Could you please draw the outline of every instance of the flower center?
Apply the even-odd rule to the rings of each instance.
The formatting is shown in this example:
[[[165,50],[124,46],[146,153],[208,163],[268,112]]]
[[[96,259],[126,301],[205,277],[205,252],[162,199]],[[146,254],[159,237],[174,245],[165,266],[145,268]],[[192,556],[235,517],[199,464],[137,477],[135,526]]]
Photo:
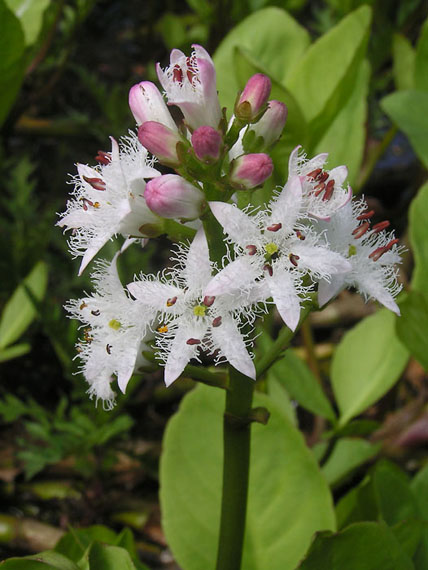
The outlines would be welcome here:
[[[200,317],[204,317],[206,313],[206,306],[201,305],[197,305],[193,308],[193,312],[195,316]]]
[[[356,246],[350,244],[348,252],[348,257],[350,257],[354,255],[356,255],[357,251]]]
[[[111,328],[115,330],[119,330],[120,329],[122,325],[121,324],[118,320],[114,319],[113,319],[108,323]]]
[[[266,253],[270,256],[271,256],[278,252],[278,246],[274,243],[270,242],[264,246]]]

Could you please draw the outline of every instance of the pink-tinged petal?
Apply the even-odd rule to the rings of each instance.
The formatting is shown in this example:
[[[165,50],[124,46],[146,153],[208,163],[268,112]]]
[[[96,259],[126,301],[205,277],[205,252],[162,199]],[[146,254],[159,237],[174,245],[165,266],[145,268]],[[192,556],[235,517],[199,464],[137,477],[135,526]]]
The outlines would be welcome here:
[[[338,295],[346,286],[345,281],[345,276],[340,274],[332,276],[329,281],[321,279],[318,286],[318,303],[321,308],[332,299]]]
[[[302,202],[302,187],[300,178],[297,176],[291,176],[281,192],[275,200],[270,203],[271,214],[270,218],[272,223],[282,223],[284,227],[288,230],[293,227],[299,215]]]
[[[120,152],[119,145],[115,138],[111,136],[110,135],[110,139],[112,147],[111,156],[112,154],[112,161],[120,161]]]
[[[236,323],[232,317],[228,316],[222,316],[221,323],[219,326],[210,328],[214,347],[220,348],[222,354],[231,365],[243,374],[254,380],[256,379],[256,373],[253,361],[247,351],[243,337]]]
[[[199,344],[190,344],[186,341],[190,339],[197,339],[202,340],[206,332],[207,327],[202,322],[194,323],[179,326],[176,332],[175,337],[171,344],[168,358],[165,367],[164,379],[166,386],[170,385],[180,376],[188,362],[197,355]]]
[[[345,165],[341,165],[341,166],[336,167],[329,171],[329,173],[330,179],[334,179],[335,181],[335,185],[338,186],[342,186],[348,175],[348,169]]]
[[[191,244],[187,255],[186,264],[183,273],[184,277],[189,288],[194,291],[202,291],[207,284],[211,279],[211,265],[209,257],[209,252],[208,245],[203,228],[200,228],[197,232]]]
[[[224,202],[208,202],[213,214],[221,225],[232,241],[244,248],[246,245],[257,242],[260,238],[260,231],[257,225],[251,217],[246,214],[234,205],[228,204]]]
[[[171,51],[170,56],[170,63],[171,65],[176,63],[180,61],[181,59],[186,57],[184,53],[180,50],[176,48],[175,48]]]
[[[274,272],[272,276],[267,276],[266,281],[278,311],[285,324],[293,331],[296,329],[300,318],[300,298],[296,290],[293,279],[288,272],[279,270],[279,271]]]
[[[260,269],[256,264],[251,261],[249,257],[241,257],[230,263],[216,275],[212,279],[208,284],[204,292],[205,296],[215,296],[226,293],[233,293],[239,291],[249,291],[251,287],[255,282],[255,279],[260,276]]]

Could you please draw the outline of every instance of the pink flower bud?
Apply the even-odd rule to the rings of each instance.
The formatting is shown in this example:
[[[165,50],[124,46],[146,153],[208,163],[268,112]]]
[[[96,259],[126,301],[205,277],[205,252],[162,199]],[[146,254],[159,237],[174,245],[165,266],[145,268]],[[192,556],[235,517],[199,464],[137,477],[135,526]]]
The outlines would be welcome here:
[[[271,81],[265,74],[257,73],[249,79],[235,107],[235,115],[240,119],[247,122],[253,122],[264,108],[268,100],[271,89]]]
[[[173,131],[177,131],[176,126],[160,92],[153,82],[144,81],[135,85],[130,89],[129,96],[129,105],[138,126],[148,121],[153,121],[161,123]]]
[[[203,210],[205,202],[205,198],[202,191],[188,182],[178,175],[168,174],[151,179],[146,185],[144,193],[144,197],[149,208],[156,214],[162,217],[167,218],[194,219],[199,217]]]
[[[194,131],[191,138],[192,145],[197,158],[206,163],[213,163],[219,159],[222,142],[222,136],[217,130],[209,126],[201,126]]]
[[[287,119],[288,110],[285,104],[279,101],[273,100],[268,102],[268,108],[259,121],[250,127],[255,132],[257,136],[262,136],[264,140],[264,146],[269,147],[279,139],[281,135]]]
[[[159,122],[151,121],[147,121],[140,126],[138,132],[138,138],[142,145],[158,158],[160,162],[164,163],[170,166],[176,166],[180,164],[176,148],[178,142],[181,142],[181,138],[178,134]]]
[[[233,185],[240,189],[250,189],[261,185],[271,174],[273,170],[273,164],[271,159],[267,154],[261,153],[252,154],[242,155],[233,161],[231,170],[230,179]]]

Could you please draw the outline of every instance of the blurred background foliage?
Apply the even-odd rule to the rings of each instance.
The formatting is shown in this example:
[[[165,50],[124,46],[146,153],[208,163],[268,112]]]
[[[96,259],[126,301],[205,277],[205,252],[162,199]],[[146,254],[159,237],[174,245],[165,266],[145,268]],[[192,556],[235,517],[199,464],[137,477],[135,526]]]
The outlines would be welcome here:
[[[401,298],[402,320],[386,316],[347,291],[303,328],[292,351],[273,367],[261,387],[278,401],[287,417],[302,430],[337,500],[339,528],[351,522],[383,520],[392,527],[401,524],[404,516],[388,507],[384,478],[394,493],[403,488],[411,518],[418,520],[418,507],[427,517],[426,504],[415,506],[414,491],[427,486],[428,474],[408,481],[404,472],[413,475],[425,465],[428,436],[427,390],[428,302],[426,286],[428,259],[428,186],[424,184],[428,163],[428,39],[427,9],[425,0],[218,0],[156,1],[128,0],[0,0],[0,217],[0,328],[1,404],[0,473],[3,517],[0,532],[3,556],[51,548],[68,525],[107,524],[117,529],[127,524],[137,533],[139,551],[150,567],[175,568],[160,522],[157,494],[160,444],[165,424],[194,382],[184,378],[166,390],[157,371],[135,378],[110,414],[87,400],[83,378],[77,375],[74,346],[78,336],[77,324],[64,316],[64,301],[90,290],[89,272],[77,278],[77,261],[71,262],[64,236],[54,225],[71,188],[68,184],[78,162],[93,164],[97,149],[108,149],[110,136],[122,136],[135,125],[127,104],[129,87],[145,78],[156,82],[155,62],[166,63],[173,47],[189,52],[192,43],[202,43],[215,57],[221,103],[230,109],[249,76],[259,71],[269,74],[273,84],[272,97],[286,102],[290,112],[283,137],[273,152],[277,177],[251,197],[254,204],[262,204],[287,175],[287,155],[296,144],[303,144],[309,155],[322,151],[330,152],[329,167],[347,163],[353,191],[364,194],[380,219],[389,218],[407,248],[401,273],[406,292]],[[168,258],[167,241],[158,240],[141,250],[135,245],[121,257],[122,276],[161,268]],[[414,539],[426,532],[418,522],[402,531],[417,569],[426,568],[428,542]],[[126,545],[136,565],[135,546],[129,537],[98,529],[80,537],[81,544],[101,540],[113,548]],[[75,543],[65,540],[57,552],[71,556]],[[278,324],[273,314],[262,326],[275,334]],[[41,524],[39,542],[33,541],[35,518]],[[270,340],[265,334],[256,348],[261,354]],[[110,260],[115,248],[109,243],[101,254]],[[331,548],[327,538],[319,536],[319,549]],[[374,463],[380,457],[394,460],[402,470],[390,463]],[[356,329],[344,336],[349,326],[366,317]],[[108,556],[95,548],[89,556]],[[379,355],[390,364],[384,371]],[[174,528],[166,538],[175,542]],[[169,509],[166,482],[165,508]],[[374,339],[369,351],[367,338]]]

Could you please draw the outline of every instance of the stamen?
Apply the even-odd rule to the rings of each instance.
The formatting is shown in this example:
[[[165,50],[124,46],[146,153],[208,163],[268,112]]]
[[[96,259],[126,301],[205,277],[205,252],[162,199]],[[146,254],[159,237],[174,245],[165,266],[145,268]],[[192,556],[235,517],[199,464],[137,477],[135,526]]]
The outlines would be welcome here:
[[[326,187],[324,196],[323,197],[323,201],[327,201],[330,200],[333,194],[335,182],[333,179],[328,182]]]
[[[294,265],[296,268],[298,265],[298,263],[297,263],[300,258],[299,256],[291,253],[289,255],[289,259],[293,266]]]
[[[82,310],[88,306],[86,302],[83,301],[80,306],[79,309]]]
[[[100,310],[96,309],[98,310],[91,310],[91,314],[95,316],[99,316],[100,314]]]
[[[295,230],[295,233],[298,239],[301,239],[299,240],[304,241],[306,239],[302,232],[299,230]]]
[[[189,338],[186,342],[186,344],[191,345],[197,345],[201,343],[201,340],[199,339],[193,338]]]
[[[273,270],[271,265],[270,264],[266,264],[263,266],[263,270],[267,271],[270,277],[271,276],[273,275]]]
[[[392,248],[395,244],[399,242],[399,240],[397,239],[393,239],[386,245],[378,248],[369,254],[369,258],[373,259],[373,261],[377,261],[383,254]]]
[[[205,296],[203,300],[203,304],[207,307],[209,307],[213,304],[215,300],[215,296]]]
[[[363,223],[353,230],[352,234],[356,240],[360,238],[366,233],[370,226],[370,223],[367,221],[363,222]]]
[[[255,245],[247,245],[246,248],[248,250],[248,254],[251,256],[256,254],[257,253],[257,249]]]
[[[219,327],[222,323],[222,318],[223,317],[219,316],[214,319],[213,318],[212,325],[214,327]]]
[[[83,203],[83,207],[84,211],[87,211],[88,209],[88,205],[90,206],[94,206],[94,203],[90,200],[86,198],[82,197],[80,199]]]
[[[172,72],[173,76],[173,81],[180,83],[182,83],[183,79],[183,74],[182,70],[178,64],[177,63],[174,67]]]
[[[168,326],[164,325],[157,327],[157,332],[161,333],[165,333],[168,332]]]
[[[356,219],[360,221],[361,220],[365,220],[370,218],[374,215],[375,211],[374,210],[370,210],[363,213],[358,216],[357,217]]]
[[[325,182],[329,177],[329,176],[328,172],[325,171],[321,173],[323,174],[318,175],[317,180],[318,181],[321,183]]]
[[[326,185],[325,183],[321,183],[316,186],[315,185],[314,191],[316,197],[318,197],[325,189]]]
[[[307,178],[311,178],[314,180],[321,174],[322,170],[323,169],[319,168],[312,171],[306,175]]]
[[[83,179],[95,189],[100,191],[104,191],[106,189],[106,185],[103,179],[94,177],[95,178],[91,178],[83,175]]]
[[[98,202],[94,202],[93,205],[94,208],[98,208],[100,207],[100,203],[97,201]]]
[[[166,303],[167,307],[169,307],[173,306],[176,302],[177,300],[177,296],[176,296],[172,298],[169,298]]]
[[[282,224],[280,223],[276,223],[271,225],[266,228],[268,231],[275,232],[279,231],[282,227]]]
[[[374,225],[372,229],[373,233],[378,233],[383,230],[387,228],[390,224],[390,222],[386,220]]]
[[[112,345],[108,344],[106,346],[106,350],[109,355],[111,354]]]
[[[101,150],[98,150],[98,153],[96,157],[95,156],[95,160],[101,164],[106,165],[108,165],[111,161],[111,154],[109,153],[107,153]]]

